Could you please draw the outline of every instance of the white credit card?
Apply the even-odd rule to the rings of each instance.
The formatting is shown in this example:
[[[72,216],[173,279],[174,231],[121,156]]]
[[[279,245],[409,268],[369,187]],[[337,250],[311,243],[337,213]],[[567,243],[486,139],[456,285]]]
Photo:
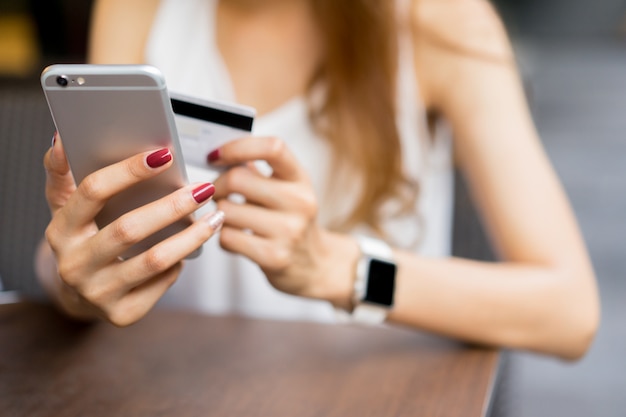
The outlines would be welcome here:
[[[219,170],[209,165],[207,161],[208,154],[228,141],[251,135],[256,110],[251,107],[233,103],[202,99],[170,91],[170,97],[184,159],[186,165],[206,170],[213,178],[219,174]]]

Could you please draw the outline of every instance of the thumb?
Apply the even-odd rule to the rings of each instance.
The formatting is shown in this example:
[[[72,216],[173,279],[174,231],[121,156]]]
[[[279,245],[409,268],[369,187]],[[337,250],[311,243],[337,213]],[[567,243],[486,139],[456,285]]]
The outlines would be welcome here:
[[[55,132],[50,149],[46,153],[44,157],[44,167],[46,171],[46,198],[52,214],[65,205],[71,194],[75,191],[76,187],[64,150],[62,142],[58,132]]]

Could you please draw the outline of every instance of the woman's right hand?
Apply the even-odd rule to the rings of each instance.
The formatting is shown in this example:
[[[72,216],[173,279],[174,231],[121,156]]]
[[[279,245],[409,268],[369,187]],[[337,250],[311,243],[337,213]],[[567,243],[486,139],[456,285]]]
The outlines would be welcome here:
[[[185,257],[196,250],[218,230],[223,221],[223,212],[209,213],[181,232],[161,242],[142,253],[126,260],[121,260],[120,255],[131,246],[176,220],[188,216],[208,201],[215,189],[212,184],[198,184],[186,186],[161,199],[127,213],[100,230],[93,220],[109,198],[132,185],[157,175],[171,167],[171,153],[164,150],[142,153],[92,173],[76,186],[67,162],[60,137],[56,134],[52,146],[45,156],[44,163],[47,175],[46,194],[52,217],[45,234],[46,240],[39,252],[37,270],[44,286],[63,310],[75,318],[90,319],[100,317],[118,326],[126,326],[138,320],[146,314],[178,277]]]

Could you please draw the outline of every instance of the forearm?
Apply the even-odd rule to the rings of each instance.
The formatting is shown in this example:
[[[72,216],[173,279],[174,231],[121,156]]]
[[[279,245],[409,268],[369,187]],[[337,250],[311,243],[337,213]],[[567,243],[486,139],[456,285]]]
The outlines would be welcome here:
[[[587,349],[595,333],[598,320],[598,305],[591,267],[582,262],[575,268],[569,270],[537,265],[508,263],[488,263],[455,258],[441,259],[431,259],[421,258],[405,252],[396,251],[398,270],[395,305],[387,320],[476,343],[531,350],[573,359],[582,355]]]
[[[387,317],[387,322],[423,330],[474,343],[535,351],[571,359],[578,358],[587,350],[596,330],[599,318],[597,293],[592,268],[584,256],[561,267],[519,262],[490,263],[458,258],[426,258],[395,249],[394,257],[398,267],[397,271],[394,306]],[[330,300],[336,307],[349,310],[353,307],[353,288],[359,251],[355,240],[349,236],[325,232],[324,236],[325,266],[318,270],[319,284],[315,292],[304,295]]]
[[[35,270],[40,283],[51,300],[60,310],[71,318],[83,321],[92,321],[98,319],[94,310],[81,300],[77,293],[65,285],[58,274],[55,258],[50,247],[46,241],[42,239],[37,249],[35,260]]]

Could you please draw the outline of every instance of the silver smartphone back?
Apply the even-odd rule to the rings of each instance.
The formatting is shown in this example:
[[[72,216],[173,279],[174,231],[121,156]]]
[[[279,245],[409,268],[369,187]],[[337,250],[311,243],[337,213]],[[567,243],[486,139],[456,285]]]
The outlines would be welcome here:
[[[178,140],[175,122],[165,81],[158,69],[147,65],[118,65],[58,64],[47,67],[41,75],[41,83],[56,127],[61,137],[74,178],[77,184],[92,172],[141,152],[167,147],[173,152],[174,166],[157,176],[136,185],[110,199],[95,220],[98,226],[102,228],[123,214],[160,198],[178,189],[187,183],[182,151]],[[123,257],[129,257],[141,252],[191,224],[192,218],[185,218],[158,232],[131,248]]]

